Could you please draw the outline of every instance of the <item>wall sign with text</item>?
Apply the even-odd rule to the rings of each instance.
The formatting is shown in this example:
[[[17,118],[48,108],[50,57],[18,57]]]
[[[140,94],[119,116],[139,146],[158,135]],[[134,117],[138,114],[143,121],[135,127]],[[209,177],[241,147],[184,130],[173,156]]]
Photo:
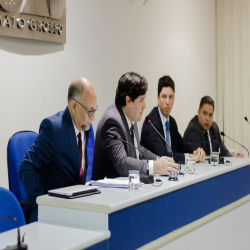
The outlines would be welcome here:
[[[59,43],[66,43],[66,0],[0,0],[0,35],[5,36],[24,38],[47,41]]]

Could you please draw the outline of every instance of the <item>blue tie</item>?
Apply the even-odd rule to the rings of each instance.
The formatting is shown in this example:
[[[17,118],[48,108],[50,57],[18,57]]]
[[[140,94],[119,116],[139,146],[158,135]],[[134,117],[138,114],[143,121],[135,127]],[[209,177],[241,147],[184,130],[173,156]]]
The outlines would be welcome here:
[[[169,144],[170,146],[169,132],[169,122],[167,119],[166,124],[166,140]],[[167,151],[170,152],[170,148],[167,144]]]

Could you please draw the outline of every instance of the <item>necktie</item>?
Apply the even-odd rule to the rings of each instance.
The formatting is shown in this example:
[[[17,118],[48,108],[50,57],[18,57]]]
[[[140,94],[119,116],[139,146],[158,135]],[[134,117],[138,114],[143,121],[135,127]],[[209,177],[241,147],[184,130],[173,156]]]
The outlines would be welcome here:
[[[206,146],[206,153],[209,157],[210,155],[210,145],[208,136],[208,132],[207,131],[204,133],[205,139],[206,143],[207,141]]]
[[[169,144],[170,145],[169,131],[169,122],[167,119],[166,124],[166,140]],[[167,144],[167,151],[170,152],[170,148]]]
[[[130,129],[130,133],[132,141],[132,143],[135,147],[134,138],[134,125],[132,124]],[[137,160],[137,156],[136,149],[134,149],[135,157]]]
[[[130,129],[130,133],[133,144],[134,146],[134,125],[132,124]]]
[[[80,177],[80,183],[82,183],[83,175],[84,175],[84,171],[82,167],[82,158],[83,154],[82,149],[82,142],[81,133],[79,132],[78,136],[77,134],[78,140],[78,145],[79,159],[79,163],[80,169],[79,173]]]

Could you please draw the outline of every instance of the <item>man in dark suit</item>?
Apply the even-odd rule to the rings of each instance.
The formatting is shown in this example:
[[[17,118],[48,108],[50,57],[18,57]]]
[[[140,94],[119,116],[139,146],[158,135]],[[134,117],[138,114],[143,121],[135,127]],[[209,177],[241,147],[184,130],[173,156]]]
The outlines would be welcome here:
[[[204,96],[201,100],[198,112],[198,115],[194,116],[190,122],[184,134],[184,139],[189,142],[199,146],[203,148],[206,153],[206,155],[210,155],[211,151],[218,152],[220,148],[220,155],[223,156],[231,157],[232,155],[227,149],[224,144],[221,138],[219,129],[217,124],[213,121],[214,109],[214,102],[212,98],[208,96]],[[235,157],[243,157],[242,154],[237,153]]]
[[[22,161],[19,168],[19,177],[32,204],[33,208],[30,219],[30,223],[37,220],[38,207],[36,203],[37,196],[47,194],[48,190],[75,185],[80,184],[84,184],[86,180],[91,179],[92,165],[93,161],[94,135],[93,129],[91,123],[95,117],[95,112],[97,108],[97,99],[95,89],[89,80],[84,77],[79,77],[72,82],[68,91],[68,105],[65,110],[58,113],[43,120],[40,126],[38,137],[27,152]]]
[[[110,105],[103,115],[97,127],[92,179],[96,180],[105,178],[113,178],[121,176],[128,176],[128,170],[139,170],[141,174],[146,174],[148,169],[150,174],[154,174],[168,175],[170,171],[175,171],[178,166],[171,158],[163,157],[157,160],[157,155],[156,155],[142,147],[139,142],[139,137],[136,122],[141,120],[143,111],[146,107],[145,101],[148,84],[144,77],[132,72],[128,72],[120,78],[116,92],[115,104]],[[117,139],[118,135],[122,139],[145,151],[145,155],[137,150],[133,147]],[[147,156],[149,160],[149,164],[147,166]]]
[[[175,120],[170,114],[174,103],[175,95],[175,86],[174,82],[170,76],[164,76],[159,79],[158,86],[158,94],[157,98],[158,102],[158,107],[155,107],[148,116],[148,118],[158,131],[166,140],[171,147],[173,154],[174,161],[182,164],[185,163],[186,159],[190,157],[195,157],[198,162],[204,162],[205,156],[204,152],[201,148],[189,146],[187,142],[185,142],[180,134]],[[141,145],[150,150],[154,153],[160,156],[168,156],[172,157],[170,148],[167,144],[149,123],[145,120],[142,128],[141,137]]]

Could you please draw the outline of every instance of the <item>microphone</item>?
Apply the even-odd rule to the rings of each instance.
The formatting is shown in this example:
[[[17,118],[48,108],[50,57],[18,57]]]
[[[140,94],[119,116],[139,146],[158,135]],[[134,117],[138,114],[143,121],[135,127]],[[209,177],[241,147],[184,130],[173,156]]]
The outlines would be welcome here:
[[[169,147],[171,151],[172,159],[174,158],[173,156],[172,147],[170,145],[160,133],[155,127],[152,123],[150,119],[149,120],[148,116],[146,116],[145,121],[153,127],[154,129],[164,141]],[[181,166],[179,166],[178,170],[178,174],[181,175],[185,176],[184,175],[184,174],[185,173],[181,172]],[[178,180],[177,176],[175,179],[173,179],[174,180]],[[168,180],[173,180],[171,179],[171,178]],[[174,174],[174,172],[171,173]]]
[[[160,133],[155,127],[152,123],[150,119],[149,120],[148,116],[146,116],[145,121],[153,127],[154,129],[164,141],[165,143],[166,141],[166,143],[169,147],[171,151],[172,157],[173,159],[173,154],[172,149],[170,145]]]
[[[244,118],[248,123],[250,126],[250,122],[249,122],[247,117],[244,117]]]
[[[150,184],[154,183],[154,177],[151,175],[149,175],[149,168],[148,157],[146,153],[141,149],[126,141],[120,138],[121,137],[117,135],[116,137],[114,134],[114,138],[123,142],[139,150],[140,151],[146,156],[147,160],[147,175],[141,175],[140,177],[141,181],[145,184]]]
[[[27,250],[28,248],[29,247],[25,244],[21,243],[20,234],[19,224],[16,218],[12,216],[8,216],[0,218],[0,220],[11,219],[12,219],[16,222],[17,226],[17,234],[18,232],[17,239],[17,245],[9,246],[5,249],[12,250]],[[23,243],[24,239],[24,237],[22,241]]]
[[[227,134],[226,136],[224,132],[221,132],[221,135],[224,136],[233,141],[245,149],[246,149],[246,150],[248,153],[248,158],[249,156],[249,152],[247,148],[243,145],[237,142],[233,139],[227,136]],[[246,117],[245,116],[245,118],[246,118]]]

